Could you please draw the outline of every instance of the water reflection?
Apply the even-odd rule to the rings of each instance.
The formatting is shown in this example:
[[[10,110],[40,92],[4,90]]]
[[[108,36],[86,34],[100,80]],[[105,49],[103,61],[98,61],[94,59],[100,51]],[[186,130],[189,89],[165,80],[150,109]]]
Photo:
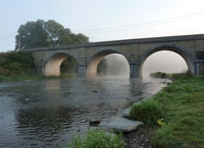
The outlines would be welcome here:
[[[137,79],[130,80],[126,79],[110,79],[101,78],[93,80],[78,79],[66,80],[50,80],[26,82],[10,83],[1,83],[0,86],[0,134],[0,147],[8,147],[6,148],[17,147],[61,147],[65,146],[66,142],[71,138],[72,133],[76,131],[79,127],[87,124],[86,121],[90,118],[99,117],[103,120],[107,120],[129,105],[131,101],[136,101],[149,95],[149,92],[154,89],[160,87],[160,83],[156,82],[147,82],[143,83],[141,80]]]
[[[40,147],[44,146],[49,143],[52,142],[52,146],[59,146],[61,145],[59,140],[61,136],[61,135],[65,134],[71,130],[71,128],[70,124],[72,123],[72,119],[69,114],[74,110],[73,108],[63,107],[60,107],[56,108],[41,108],[43,109],[36,108],[28,110],[22,109],[18,110],[17,114],[15,115],[16,117],[16,125],[18,125],[15,130],[19,132],[18,137],[22,139],[27,146],[31,145]]]
[[[57,80],[52,80],[45,82],[45,90],[56,90],[60,89],[61,85],[61,81]]]

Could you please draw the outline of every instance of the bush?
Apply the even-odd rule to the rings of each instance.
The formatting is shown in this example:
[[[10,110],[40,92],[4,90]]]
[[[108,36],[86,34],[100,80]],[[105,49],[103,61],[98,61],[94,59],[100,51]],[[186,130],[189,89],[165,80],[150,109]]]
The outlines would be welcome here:
[[[36,72],[34,65],[34,60],[32,56],[31,52],[11,52],[9,53],[4,53],[0,55],[0,74],[6,76],[17,75],[24,74],[32,74]]]
[[[156,73],[152,73],[151,72],[150,77],[157,78],[166,78],[167,76],[167,74],[162,72],[154,72]]]
[[[67,148],[124,148],[124,142],[121,134],[117,135],[114,135],[114,134],[99,130],[91,130],[93,131],[89,131],[87,135],[85,136],[84,137],[79,135],[74,137],[72,141],[67,146]]]
[[[162,106],[160,106],[158,102],[152,99],[148,99],[150,100],[143,101],[139,104],[137,104],[132,106],[129,115],[130,119],[137,120],[145,122],[143,123],[149,126],[154,126],[158,125],[158,120],[164,118],[164,110]]]
[[[193,76],[193,73],[189,71],[191,70],[186,70],[188,71],[184,71],[180,73],[177,73],[173,74],[172,78],[175,80],[176,79],[184,78],[188,78]]]
[[[75,60],[74,61],[74,57],[73,59],[71,56],[69,57],[63,61],[60,67],[61,74],[62,73],[76,73],[77,71],[77,64]]]
[[[12,53],[8,53],[6,56],[5,60],[2,65],[8,65],[14,62],[17,62],[23,64],[27,64],[31,67],[35,66],[34,65],[34,60],[32,56],[31,52],[10,52]]]

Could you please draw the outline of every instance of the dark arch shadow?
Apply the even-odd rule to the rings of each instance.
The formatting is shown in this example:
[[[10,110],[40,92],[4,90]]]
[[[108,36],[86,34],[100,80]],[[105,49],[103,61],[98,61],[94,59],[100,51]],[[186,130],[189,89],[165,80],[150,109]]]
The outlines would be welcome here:
[[[102,48],[98,50],[92,54],[91,54],[87,60],[86,67],[87,65],[87,77],[90,78],[96,78],[97,76],[97,67],[99,63],[102,59],[103,58],[108,55],[116,53],[119,54],[123,55],[128,62],[129,64],[129,59],[125,53],[118,49],[114,48]]]
[[[195,69],[194,68],[194,62],[195,58],[193,54],[187,49],[174,43],[160,43],[162,44],[158,44],[152,47],[145,51],[141,57],[140,57],[139,61],[140,65],[139,74],[140,78],[142,78],[142,68],[145,61],[149,56],[156,52],[161,51],[171,51],[176,53],[180,55],[185,61],[191,73],[194,73]]]
[[[44,63],[43,61],[44,70],[44,74],[47,76],[52,76],[50,75],[59,76],[60,74],[60,66],[63,61],[70,56],[76,61],[77,65],[78,65],[77,57],[73,54],[68,51],[58,51],[53,53],[52,53],[46,57]]]

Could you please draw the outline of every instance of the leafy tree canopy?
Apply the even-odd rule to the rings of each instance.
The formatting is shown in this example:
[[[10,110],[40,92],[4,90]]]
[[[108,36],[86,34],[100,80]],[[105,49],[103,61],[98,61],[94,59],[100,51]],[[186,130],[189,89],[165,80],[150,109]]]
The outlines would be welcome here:
[[[36,22],[34,21],[28,22],[24,25],[21,25],[18,30],[18,34],[16,37],[16,45],[15,50],[19,49],[19,42],[20,44],[20,49],[25,49],[42,47],[53,46],[59,46],[71,44],[87,43],[89,42],[89,38],[81,33],[77,34],[72,33],[70,29],[66,28],[62,25],[53,20],[48,20],[47,22],[43,20],[37,20]],[[20,38],[20,43],[19,41]]]

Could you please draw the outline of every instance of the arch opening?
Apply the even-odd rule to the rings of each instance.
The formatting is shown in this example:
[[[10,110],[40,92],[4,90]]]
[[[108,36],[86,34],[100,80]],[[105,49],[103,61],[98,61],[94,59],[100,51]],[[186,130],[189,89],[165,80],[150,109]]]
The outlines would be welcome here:
[[[106,50],[98,53],[95,55],[94,55],[92,59],[88,65],[87,70],[87,77],[90,78],[102,77],[109,78],[107,77],[122,78],[129,78],[130,72],[130,68],[127,60],[125,56],[122,54],[118,52],[110,50]]]
[[[169,46],[171,47],[161,47],[154,49],[153,49],[146,53],[146,54],[141,61],[140,66],[140,77],[145,78],[143,77],[148,77],[150,73],[156,72],[175,73],[180,73],[185,71],[188,70],[192,73],[194,72],[193,59],[193,57],[187,52],[179,48],[173,47]]]
[[[76,74],[77,72],[77,63],[75,59],[73,57],[66,53],[57,53],[50,57],[45,65],[45,75],[48,76],[60,76],[60,74]]]

